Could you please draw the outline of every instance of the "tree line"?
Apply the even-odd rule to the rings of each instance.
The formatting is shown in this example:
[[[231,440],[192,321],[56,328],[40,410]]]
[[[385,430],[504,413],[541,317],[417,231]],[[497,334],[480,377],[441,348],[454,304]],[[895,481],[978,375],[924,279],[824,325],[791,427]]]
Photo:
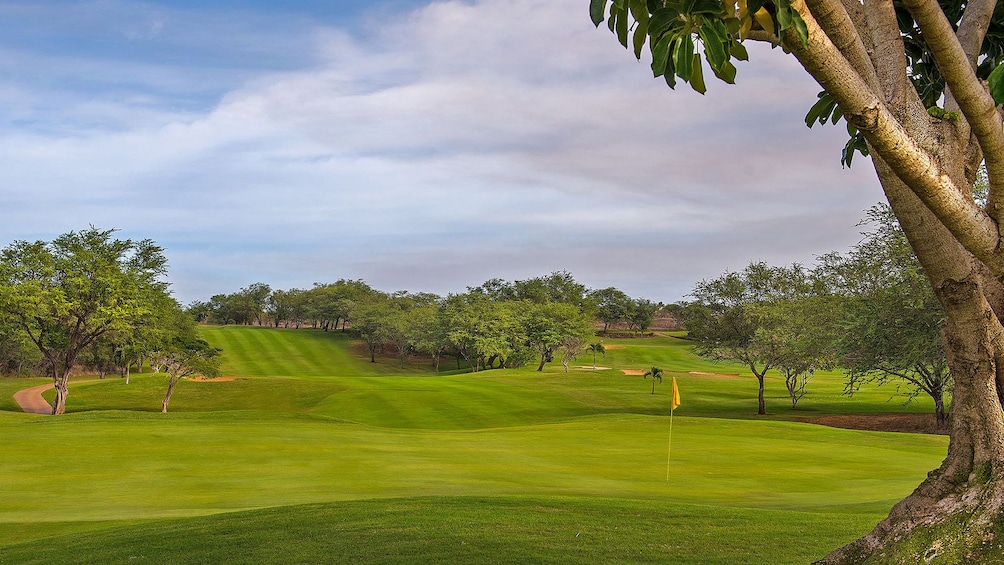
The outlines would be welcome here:
[[[273,290],[266,283],[255,283],[230,294],[218,294],[206,301],[189,304],[188,311],[198,321],[220,324],[244,324],[291,328],[311,327],[316,329],[349,331],[366,345],[371,361],[375,362],[377,352],[391,349],[403,367],[410,355],[422,355],[430,359],[438,372],[443,357],[454,357],[458,368],[465,363],[474,370],[520,367],[534,361],[540,371],[547,363],[557,360],[568,370],[568,364],[593,340],[597,324],[601,324],[605,334],[615,327],[626,326],[630,331],[647,332],[663,305],[644,298],[633,298],[613,287],[589,290],[565,270],[545,276],[512,281],[495,278],[462,292],[443,297],[430,293],[382,292],[359,280],[342,280],[328,284],[316,284],[310,289]]]

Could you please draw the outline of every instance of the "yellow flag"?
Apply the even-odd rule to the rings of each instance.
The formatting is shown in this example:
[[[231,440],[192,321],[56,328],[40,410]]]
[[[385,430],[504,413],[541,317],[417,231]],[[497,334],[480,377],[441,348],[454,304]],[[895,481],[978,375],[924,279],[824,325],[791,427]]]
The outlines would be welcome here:
[[[672,386],[672,399],[671,410],[675,410],[681,403],[680,396],[677,384],[676,377],[673,377]]]

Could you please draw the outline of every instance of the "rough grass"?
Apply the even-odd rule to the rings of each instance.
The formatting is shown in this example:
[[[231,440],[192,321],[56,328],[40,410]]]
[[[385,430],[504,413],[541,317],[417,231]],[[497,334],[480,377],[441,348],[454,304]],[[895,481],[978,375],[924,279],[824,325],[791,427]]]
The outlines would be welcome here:
[[[247,377],[225,382],[181,382],[167,415],[157,414],[165,385],[162,376],[150,373],[71,386],[67,416],[51,417],[0,411],[4,456],[0,461],[0,563],[21,563],[32,557],[25,541],[38,540],[40,562],[116,561],[138,556],[162,562],[268,562],[458,562],[618,562],[771,563],[806,562],[866,532],[895,501],[905,496],[944,455],[947,442],[943,437],[841,430],[783,420],[809,415],[926,410],[924,404],[903,405],[881,389],[843,397],[840,375],[826,373],[814,380],[798,411],[790,411],[781,382],[768,380],[770,417],[755,417],[755,386],[740,366],[718,365],[692,357],[687,342],[669,337],[617,341],[601,363],[611,371],[577,369],[566,375],[556,363],[540,374],[530,369],[441,376],[431,372],[427,360],[412,360],[403,373],[390,358],[371,365],[340,333],[229,327],[206,329],[206,338],[225,351],[224,373]],[[666,481],[669,379],[650,395],[650,382],[621,372],[654,364],[679,380],[684,404],[675,412],[670,480]],[[0,380],[3,395],[45,380]],[[731,378],[691,373],[732,373]],[[564,537],[574,527],[579,538]]]

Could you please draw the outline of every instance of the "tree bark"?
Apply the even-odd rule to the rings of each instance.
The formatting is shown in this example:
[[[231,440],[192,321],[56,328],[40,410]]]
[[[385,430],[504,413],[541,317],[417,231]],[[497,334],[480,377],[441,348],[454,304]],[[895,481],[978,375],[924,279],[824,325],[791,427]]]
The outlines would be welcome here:
[[[980,265],[909,189],[874,155],[873,160],[887,196],[946,314],[943,338],[954,383],[949,432],[950,442],[946,459],[913,493],[894,507],[887,518],[866,536],[833,552],[820,562],[826,564],[862,563],[869,558],[883,562],[899,562],[916,553],[917,540],[927,540],[924,558],[927,562],[946,562],[997,563],[1003,553],[994,537],[1004,526],[1004,421],[996,383],[998,361],[1004,341],[1004,330],[984,292]]]
[[[764,374],[755,374],[758,381],[758,415],[766,415],[765,402],[765,383]]]
[[[65,413],[66,406],[66,402],[68,395],[68,388],[69,372],[68,370],[54,379],[54,387],[56,392],[56,396],[52,404],[52,415],[60,415]]]
[[[162,403],[162,413],[167,413],[168,409],[168,405],[172,397],[174,388],[178,380],[174,377],[172,375],[169,379],[167,391],[166,395]]]

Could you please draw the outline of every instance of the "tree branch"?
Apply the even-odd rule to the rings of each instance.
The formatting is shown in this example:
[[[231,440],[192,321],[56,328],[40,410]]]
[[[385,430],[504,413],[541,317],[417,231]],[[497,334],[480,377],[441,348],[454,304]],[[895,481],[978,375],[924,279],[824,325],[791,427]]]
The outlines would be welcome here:
[[[879,80],[871,59],[859,33],[858,28],[850,17],[843,4],[838,0],[806,0],[806,4],[820,26],[845,58],[875,93],[881,92]]]
[[[868,87],[822,30],[802,0],[796,0],[791,5],[800,13],[808,28],[808,47],[804,46],[792,28],[786,31],[785,44],[807,71],[838,102],[847,120],[862,132],[869,144],[965,247],[982,260],[996,272],[1004,272],[1004,256],[997,250],[1000,239],[997,223],[960,190],[938,164],[914,139],[884,104]]]
[[[923,109],[923,106],[908,76],[905,50],[893,3],[887,0],[866,0],[863,9],[874,46],[872,60],[882,87],[883,98],[886,102],[912,109]]]
[[[854,24],[858,34],[864,42],[867,39],[869,43],[866,43],[866,50],[870,52],[873,45],[870,45],[870,38],[867,33],[867,25],[862,5],[859,0],[841,0],[845,10]]]
[[[996,104],[985,87],[976,76],[974,66],[936,0],[904,0],[904,4],[917,22],[945,80],[951,96],[957,104],[979,141],[986,163],[991,189],[1004,186],[1004,132],[1001,119],[996,109]],[[977,15],[968,19],[969,27],[967,41],[982,40],[983,33],[977,27],[979,22],[971,23],[983,16]],[[1000,196],[993,193],[989,213],[1000,223],[1004,213],[998,202]],[[977,5],[976,9],[987,9],[981,5]],[[990,191],[998,194],[999,189]],[[975,48],[979,51],[979,42]]]
[[[990,23],[994,11],[998,0],[971,0],[967,3],[956,33],[959,42],[971,66],[976,68],[982,44]]]

